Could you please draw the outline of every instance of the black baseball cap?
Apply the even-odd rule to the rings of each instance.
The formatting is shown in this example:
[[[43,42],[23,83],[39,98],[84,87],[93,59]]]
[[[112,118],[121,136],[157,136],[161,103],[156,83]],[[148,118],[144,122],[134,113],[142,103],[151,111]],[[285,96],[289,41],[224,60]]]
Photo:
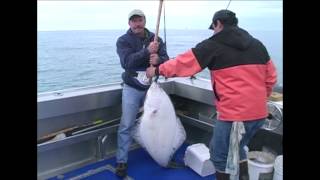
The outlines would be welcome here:
[[[218,20],[218,19],[224,22],[225,23],[232,25],[237,25],[238,20],[237,22],[236,14],[233,12],[229,10],[223,9],[224,10],[220,10],[215,13],[212,19],[212,21],[208,29],[212,29],[212,30],[214,29],[213,26],[214,21]]]

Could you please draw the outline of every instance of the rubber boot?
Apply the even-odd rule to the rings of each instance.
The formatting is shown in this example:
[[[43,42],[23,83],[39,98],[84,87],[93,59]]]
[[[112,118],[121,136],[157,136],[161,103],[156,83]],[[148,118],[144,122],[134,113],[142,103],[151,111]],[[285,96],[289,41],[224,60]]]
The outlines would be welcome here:
[[[230,179],[230,175],[228,174],[216,171],[215,176],[216,176],[216,180],[229,180]]]
[[[240,171],[239,169],[240,172],[239,173],[239,180],[249,180],[248,167],[248,162],[246,161],[242,162],[239,164]]]
[[[118,163],[116,169],[116,175],[120,177],[124,177],[127,176],[127,163]]]

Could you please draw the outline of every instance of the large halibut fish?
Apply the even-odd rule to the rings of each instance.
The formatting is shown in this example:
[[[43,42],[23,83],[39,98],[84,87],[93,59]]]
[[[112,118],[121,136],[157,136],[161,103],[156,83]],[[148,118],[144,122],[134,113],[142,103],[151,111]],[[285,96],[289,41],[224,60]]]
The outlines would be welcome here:
[[[146,97],[143,108],[143,114],[136,128],[136,133],[135,138],[141,146],[143,146],[155,161],[161,166],[166,167],[175,151],[182,145],[186,138],[186,133],[179,119],[176,115],[173,105],[169,97],[166,93],[160,86],[157,82],[153,82],[148,91]]]

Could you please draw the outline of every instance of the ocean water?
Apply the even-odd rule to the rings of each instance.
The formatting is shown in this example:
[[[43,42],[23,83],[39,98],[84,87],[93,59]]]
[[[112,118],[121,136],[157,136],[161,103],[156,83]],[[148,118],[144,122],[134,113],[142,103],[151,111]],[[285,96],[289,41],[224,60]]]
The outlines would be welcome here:
[[[121,74],[124,70],[121,68],[115,45],[117,38],[126,32],[126,30],[90,30],[84,31],[79,30],[77,31],[38,31],[38,50],[37,71],[38,75],[37,84],[37,89],[38,93],[72,88],[93,86],[118,82],[121,82]],[[167,30],[166,35],[167,45],[167,49],[169,57],[174,57],[193,47],[198,43],[212,35],[212,31],[208,30]],[[282,86],[283,44],[282,31],[248,31],[255,37],[261,40],[267,48],[277,68],[278,78],[278,85]],[[207,69],[195,75],[198,77],[209,78],[209,72]],[[159,34],[163,39],[163,30]]]

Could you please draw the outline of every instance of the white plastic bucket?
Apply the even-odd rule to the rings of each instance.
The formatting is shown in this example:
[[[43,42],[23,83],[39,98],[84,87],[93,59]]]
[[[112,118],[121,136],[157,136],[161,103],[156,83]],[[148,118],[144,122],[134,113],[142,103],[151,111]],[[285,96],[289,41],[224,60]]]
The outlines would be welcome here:
[[[265,152],[257,151],[250,151],[248,154],[248,166],[249,176],[250,180],[259,180],[260,173],[270,173],[273,171],[274,165],[275,157],[273,154]]]
[[[277,156],[277,157],[274,164],[274,171],[273,180],[283,180],[283,155],[279,155],[281,156]]]

